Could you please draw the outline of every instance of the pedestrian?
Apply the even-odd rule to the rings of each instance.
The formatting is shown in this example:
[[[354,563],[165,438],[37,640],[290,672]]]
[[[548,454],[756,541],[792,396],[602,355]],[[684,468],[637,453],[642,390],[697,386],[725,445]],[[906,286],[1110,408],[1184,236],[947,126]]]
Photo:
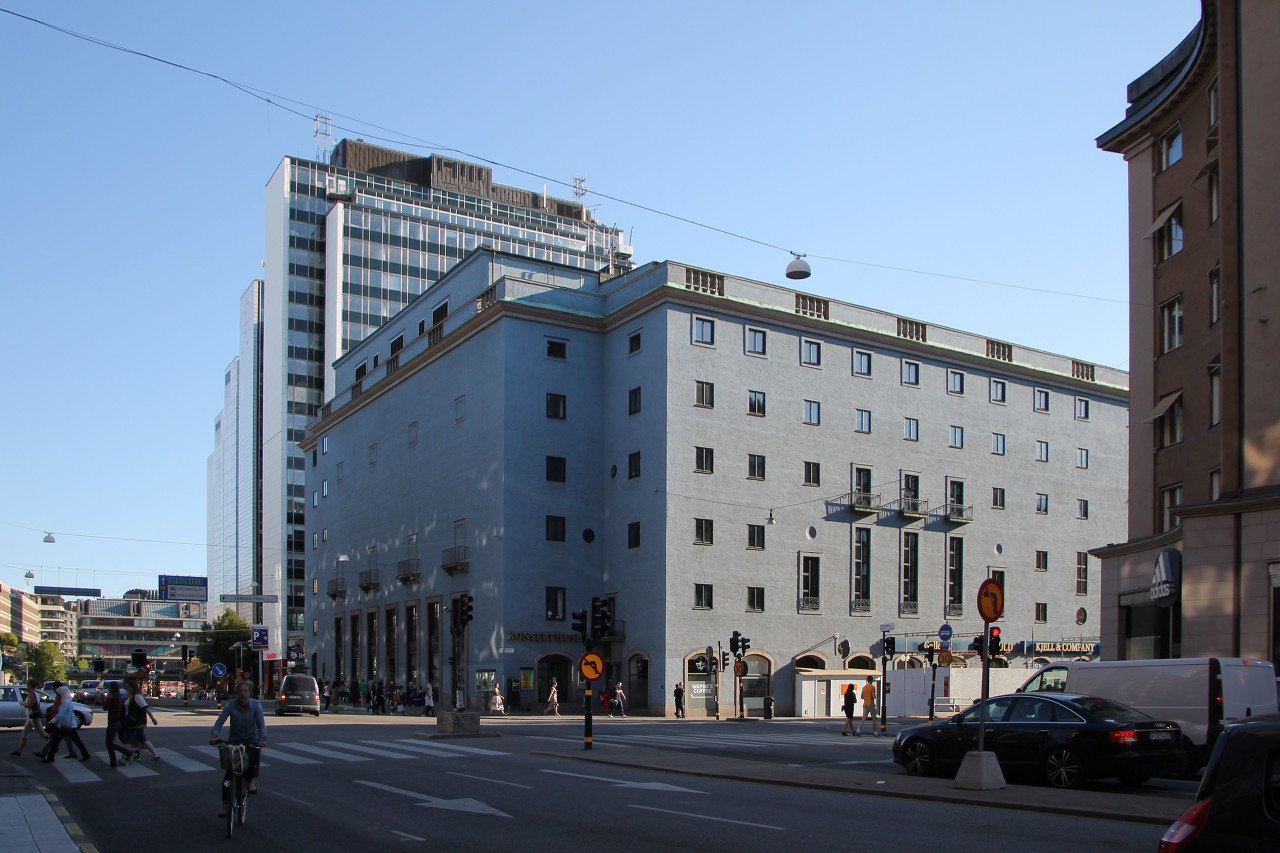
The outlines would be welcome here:
[[[614,716],[615,709],[621,717],[626,717],[625,708],[625,704],[626,696],[623,690],[622,684],[619,680],[615,687],[611,699],[610,712],[609,716]]]
[[[147,733],[148,718],[153,726],[159,724],[141,693],[137,679],[130,679],[126,685],[127,692],[126,709],[124,720],[125,740],[132,748],[133,752],[126,762],[140,760],[143,748],[151,754],[153,764],[160,762],[160,756],[149,740]]]
[[[117,751],[127,760],[131,753],[125,746],[117,745],[115,740],[123,738],[123,723],[126,709],[125,698],[120,689],[119,681],[111,681],[108,685],[108,692],[103,704],[107,717],[106,731],[105,735],[110,761],[110,766],[114,768],[119,766],[117,759]]]
[[[386,696],[383,681],[379,680],[372,686],[372,699],[371,712],[375,714],[386,715]]]
[[[57,754],[49,748],[54,745],[53,736],[56,732],[54,720],[60,711],[63,701],[63,696],[57,689],[63,686],[63,682],[55,680],[52,684],[54,692],[54,699],[49,708],[45,709],[42,721],[43,728],[49,737],[50,742],[43,747],[35,754],[42,759]],[[71,742],[67,743],[67,758],[72,760],[76,758]]]
[[[493,687],[490,703],[490,712],[499,715],[506,715],[504,700],[500,690],[500,686],[495,683]]]
[[[425,685],[425,694],[424,699],[426,715],[435,717],[435,706],[433,686],[429,680]]]
[[[851,682],[845,686],[843,693],[843,702],[842,707],[845,717],[845,722],[841,732],[841,736],[848,736],[852,735],[854,730],[853,719],[857,702],[857,686],[855,682]]]
[[[330,709],[333,689],[329,681],[326,680],[322,682],[322,694],[324,701],[324,706],[323,710],[327,713]]]
[[[248,784],[247,789],[249,794],[255,794],[257,790],[256,780],[259,774],[260,750],[266,745],[265,718],[261,703],[257,700],[250,698],[251,686],[247,681],[241,681],[237,686],[235,701],[225,704],[210,734],[209,743],[215,745],[220,738],[224,722],[229,721],[230,727],[227,743],[232,746],[244,746],[248,765],[244,770]],[[227,767],[222,788],[222,803],[219,817],[225,817],[229,814],[233,770]]]
[[[547,702],[547,707],[544,713],[553,714],[560,717],[559,712],[558,688],[557,679],[553,677],[550,685]]]
[[[686,718],[685,705],[685,686],[683,682],[678,682],[675,686],[674,690],[675,710],[675,714],[676,718]]]
[[[53,731],[42,763],[54,763],[58,748],[64,738],[72,745],[78,748],[81,754],[78,759],[83,762],[89,760],[90,755],[83,743],[77,730],[79,725],[70,696],[70,690],[65,684],[57,688],[56,693],[62,699],[52,725]]]
[[[25,722],[17,749],[10,754],[14,756],[21,756],[22,752],[26,745],[28,733],[33,731],[42,739],[48,742],[49,736],[45,731],[43,724],[43,713],[37,691],[38,683],[34,678],[27,681],[27,689],[22,695],[21,705],[24,709]]]
[[[861,696],[863,703],[862,717],[854,733],[855,737],[860,735],[863,724],[870,720],[872,727],[872,733],[878,738],[879,732],[876,726],[875,719],[877,695],[877,689],[872,676],[867,676],[866,682],[861,691]]]

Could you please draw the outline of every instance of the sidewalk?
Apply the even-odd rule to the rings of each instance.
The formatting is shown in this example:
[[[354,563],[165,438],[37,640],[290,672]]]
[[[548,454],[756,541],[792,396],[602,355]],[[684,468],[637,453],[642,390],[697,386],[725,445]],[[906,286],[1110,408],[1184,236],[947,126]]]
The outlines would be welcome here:
[[[79,827],[65,819],[66,813],[61,806],[55,806],[56,800],[42,792],[31,774],[12,761],[0,760],[0,850],[30,850],[42,853],[80,853],[93,847],[86,843],[84,847],[72,837],[81,837]]]

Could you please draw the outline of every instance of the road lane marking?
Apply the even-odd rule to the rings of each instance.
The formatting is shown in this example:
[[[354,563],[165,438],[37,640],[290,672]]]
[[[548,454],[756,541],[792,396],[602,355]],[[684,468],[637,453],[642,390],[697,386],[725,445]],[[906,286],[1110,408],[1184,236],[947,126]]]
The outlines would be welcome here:
[[[200,753],[210,755],[218,764],[217,769],[221,769],[221,762],[219,750],[217,746],[209,745],[198,745],[190,747],[193,750]],[[320,763],[310,759],[300,758],[295,758],[294,763],[316,764]],[[259,767],[264,768],[271,767],[271,764],[265,760],[259,760]]]
[[[556,770],[543,769],[539,772],[603,782],[619,787],[648,790],[703,794],[707,792],[682,787],[659,782],[635,782]]]
[[[474,779],[491,783],[499,784],[528,789],[532,787],[527,785],[516,783],[501,779],[495,779],[457,772],[458,771],[446,771],[447,775],[451,775]]]
[[[357,756],[325,749],[307,744],[296,742],[287,742],[279,745],[288,748],[349,762],[366,761],[373,760],[364,756]],[[277,752],[274,757],[281,758],[286,754]]]
[[[77,759],[60,758],[52,762],[53,769],[65,778],[70,783],[85,783],[102,781],[101,777],[84,765],[87,762],[82,762]]]
[[[341,741],[320,741],[326,745],[394,759],[409,759],[415,757],[401,752],[393,752],[353,743]]]
[[[470,798],[461,798],[452,800],[434,797],[417,792],[390,786],[366,780],[354,780],[358,784],[416,799],[420,801],[417,805],[480,814],[489,814],[495,816],[507,817],[511,816],[484,803]]]
[[[698,819],[715,821],[771,830],[784,831],[787,829],[782,827],[748,822],[716,817],[704,814],[686,812],[634,804],[628,804],[629,808],[633,808],[689,817]]]
[[[548,740],[560,743],[573,743],[581,745],[583,742],[583,737],[557,737],[529,735],[527,739],[533,739]],[[608,747],[625,749],[633,745],[622,743],[604,742],[593,738],[593,745],[598,745]]]
[[[462,757],[460,754],[447,752],[435,748],[417,744],[394,744],[383,741],[373,740],[364,740],[363,743],[368,743],[380,746],[393,746],[397,749],[409,750],[413,752],[436,757],[449,759]]]
[[[441,749],[479,755],[504,756],[510,755],[510,753],[506,752],[476,747],[472,747],[446,742],[433,742],[432,746]],[[417,745],[417,741],[413,739],[402,739],[397,741],[397,744],[404,744]]]
[[[172,766],[185,772],[201,772],[214,770],[215,768],[209,765],[195,761],[184,756],[172,749],[157,750],[162,754],[163,763],[167,763]]]

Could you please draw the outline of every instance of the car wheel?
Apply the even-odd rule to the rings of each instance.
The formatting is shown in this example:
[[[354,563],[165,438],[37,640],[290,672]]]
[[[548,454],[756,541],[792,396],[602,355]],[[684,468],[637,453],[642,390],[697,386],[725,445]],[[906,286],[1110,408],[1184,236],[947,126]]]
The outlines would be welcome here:
[[[1136,787],[1144,784],[1151,778],[1148,774],[1136,772],[1132,772],[1119,775],[1118,778],[1122,785],[1130,787]]]
[[[77,721],[78,727],[84,728],[90,724],[86,716],[82,714],[77,712],[75,715]]]
[[[923,740],[915,739],[907,743],[903,748],[903,764],[909,775],[917,776],[928,776],[933,774],[933,760],[931,746]]]
[[[312,713],[313,716],[318,717],[320,716],[320,712],[318,710]]]
[[[1078,787],[1083,782],[1083,769],[1078,758],[1072,750],[1064,747],[1053,749],[1045,759],[1044,770],[1046,780],[1049,785],[1055,788],[1066,789]]]
[[[1184,756],[1184,763],[1179,774],[1183,779],[1195,779],[1200,766],[1199,756],[1195,746],[1190,740],[1184,738],[1183,744]]]

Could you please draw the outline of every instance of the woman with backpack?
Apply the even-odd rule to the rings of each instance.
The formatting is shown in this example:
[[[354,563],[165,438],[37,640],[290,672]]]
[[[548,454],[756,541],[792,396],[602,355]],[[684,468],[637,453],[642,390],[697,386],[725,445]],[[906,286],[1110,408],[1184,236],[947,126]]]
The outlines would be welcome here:
[[[47,741],[49,737],[44,730],[43,723],[43,712],[36,689],[39,684],[34,678],[27,681],[27,689],[20,704],[25,710],[25,724],[16,750],[10,753],[14,756],[21,756],[22,752],[26,745],[28,732],[33,731],[43,739]]]
[[[160,762],[160,756],[148,738],[146,726],[149,718],[152,725],[159,725],[141,693],[137,679],[130,679],[126,685],[128,693],[124,718],[125,742],[133,748],[132,754],[124,762],[140,760],[142,748],[150,753],[153,763]]]
[[[131,753],[129,749],[116,743],[117,738],[123,739],[123,725],[126,709],[125,698],[118,681],[109,681],[107,688],[108,692],[103,706],[107,716],[107,720],[105,737],[109,755],[111,768],[118,767],[117,752],[123,756],[125,763],[129,760]]]

